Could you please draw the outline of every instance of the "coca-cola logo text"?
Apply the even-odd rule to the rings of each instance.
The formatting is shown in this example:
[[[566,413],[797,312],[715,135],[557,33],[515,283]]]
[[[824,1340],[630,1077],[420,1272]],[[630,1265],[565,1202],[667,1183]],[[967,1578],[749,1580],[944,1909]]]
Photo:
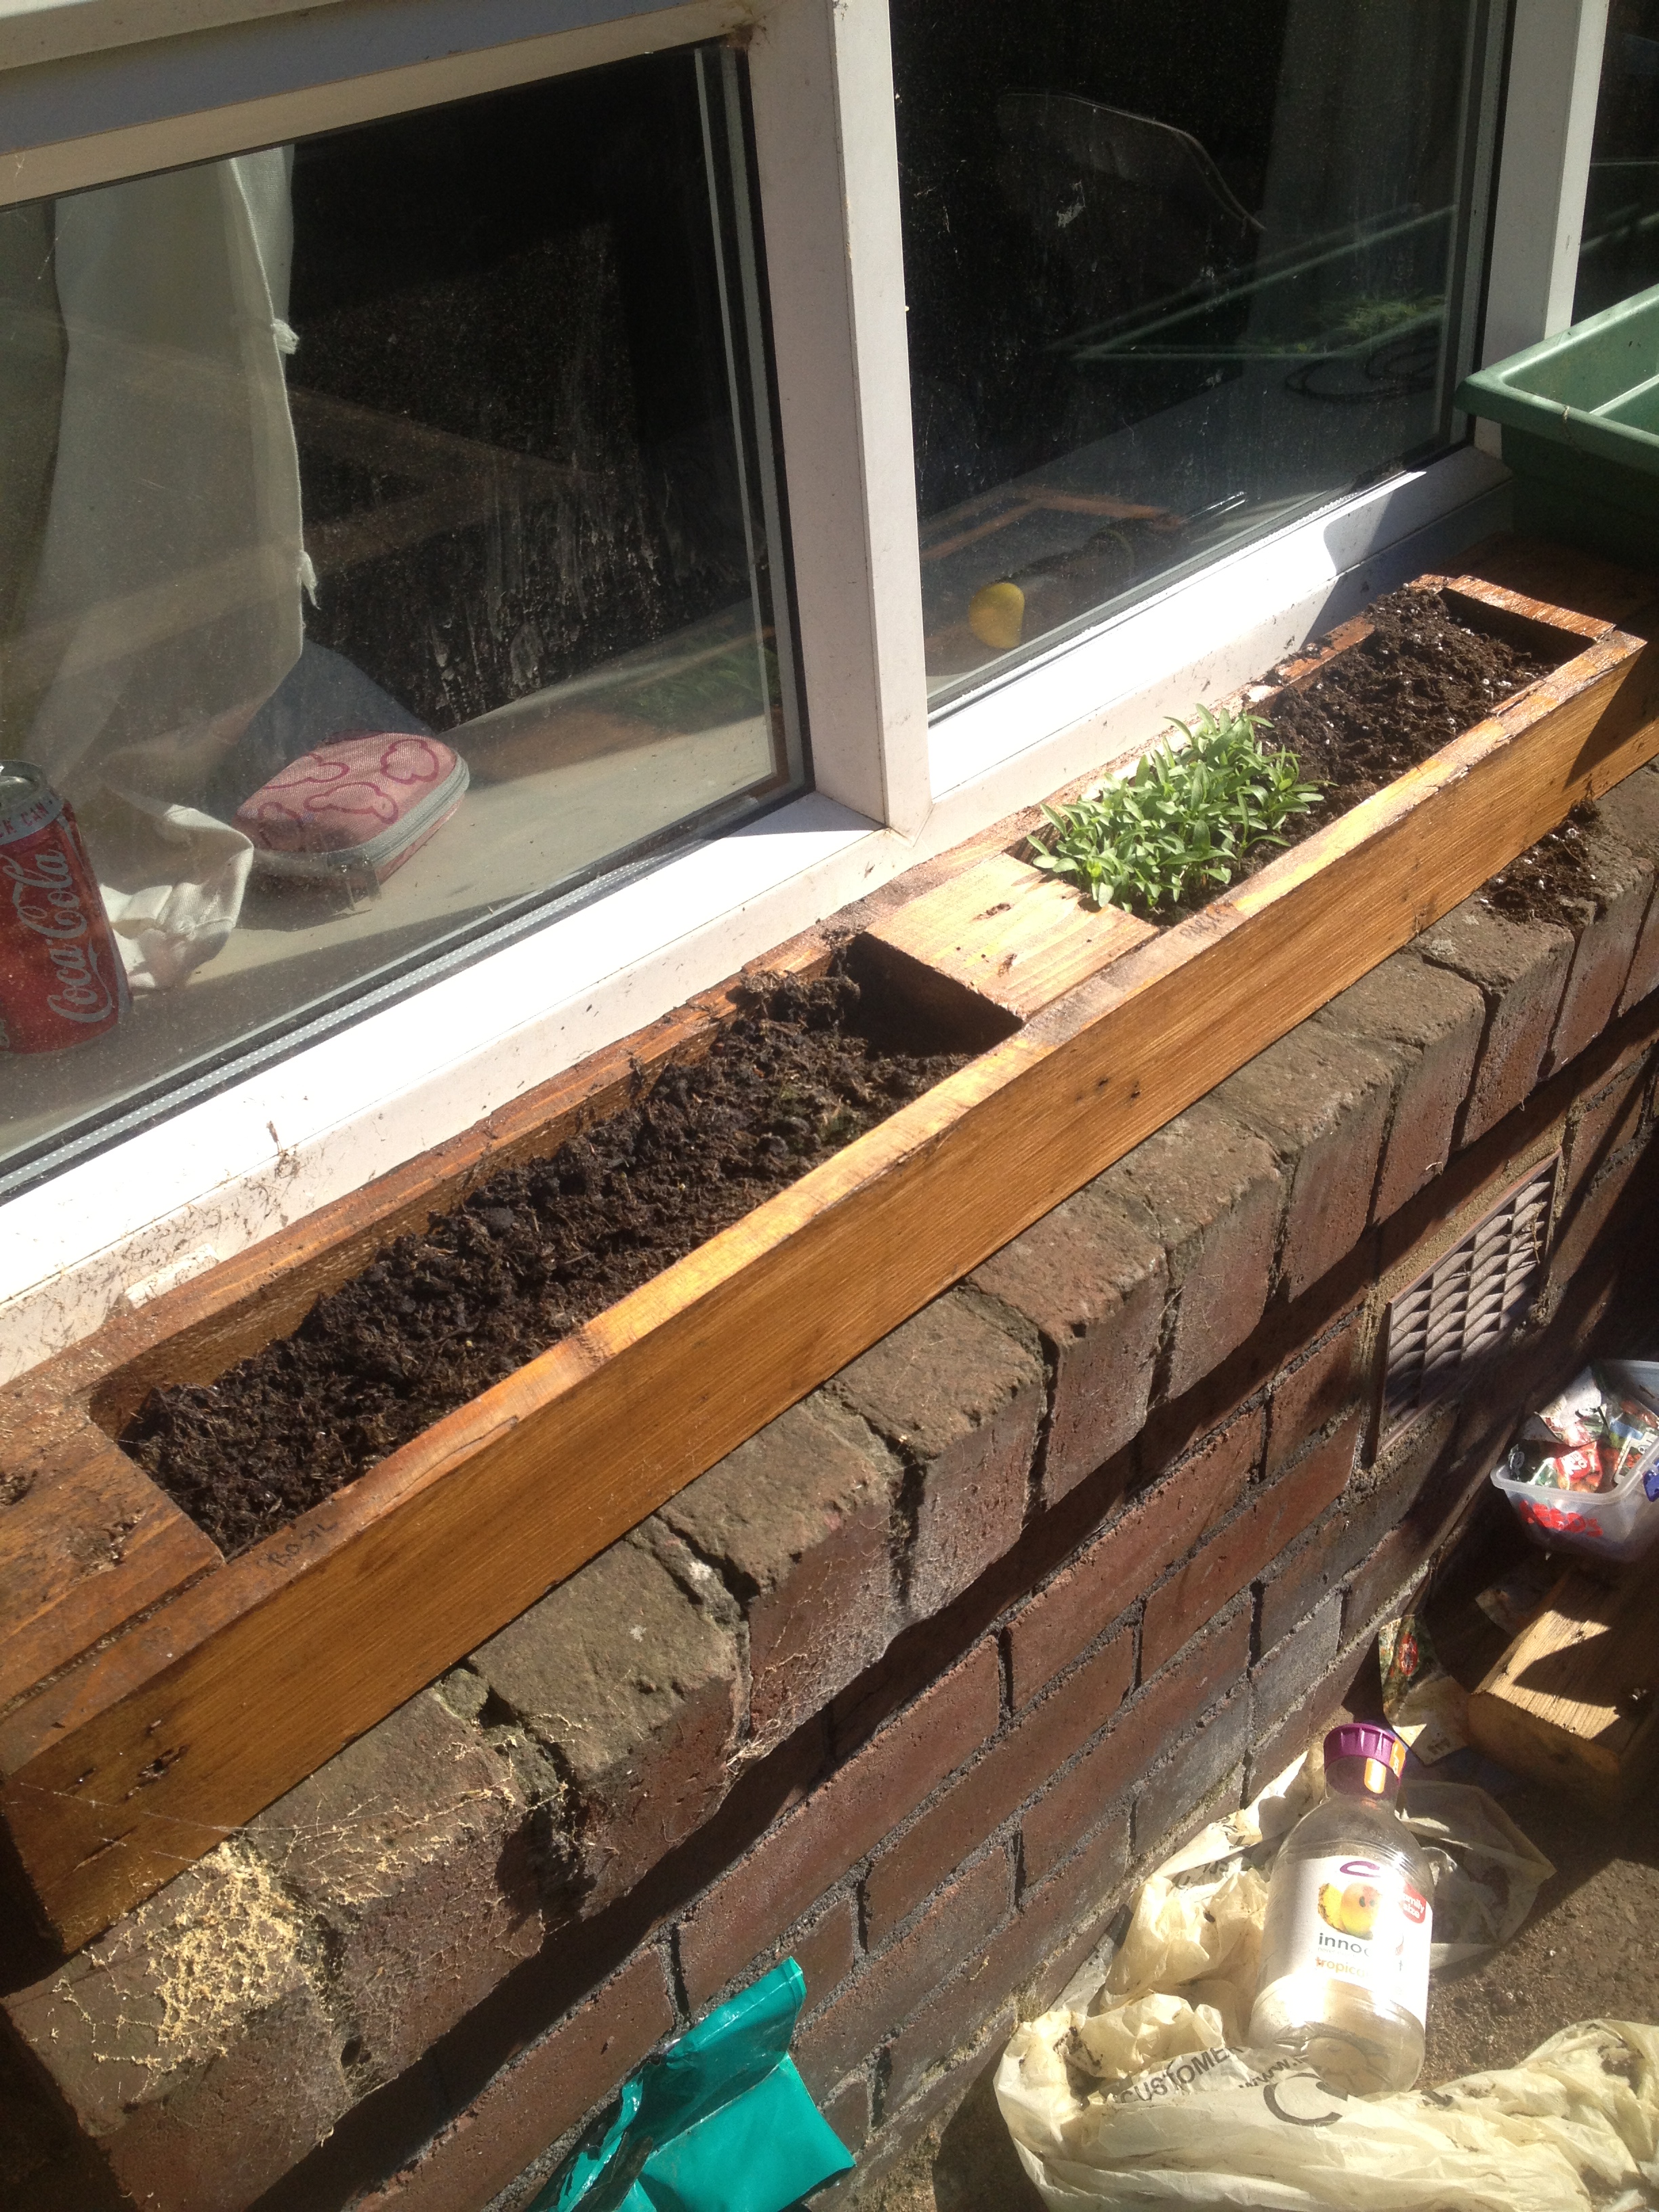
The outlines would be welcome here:
[[[93,1023],[106,1019],[114,1002],[112,988],[100,974],[93,929],[73,878],[69,854],[46,846],[24,860],[0,854],[0,870],[10,878],[12,904],[19,923],[44,940],[57,987],[46,1001],[52,1012],[72,1023]]]

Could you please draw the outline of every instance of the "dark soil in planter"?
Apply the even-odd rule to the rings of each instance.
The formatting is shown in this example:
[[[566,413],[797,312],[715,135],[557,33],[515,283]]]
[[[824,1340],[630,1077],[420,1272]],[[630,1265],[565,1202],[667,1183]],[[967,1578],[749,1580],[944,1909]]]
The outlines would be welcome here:
[[[1497,705],[1573,653],[1570,643],[1551,659],[1459,621],[1442,593],[1406,588],[1381,599],[1365,611],[1374,632],[1316,676],[1269,704],[1273,740],[1295,750],[1304,777],[1322,786],[1325,803],[1296,825],[1288,842],[1300,842],[1484,719]],[[1549,921],[1580,932],[1603,905],[1583,832],[1597,818],[1594,804],[1587,803],[1482,887],[1484,902],[1509,920]],[[1282,848],[1260,848],[1248,857],[1241,874],[1252,874]]]
[[[1443,593],[1406,587],[1380,599],[1364,611],[1373,633],[1314,677],[1271,702],[1267,710],[1274,742],[1295,751],[1305,778],[1322,786],[1325,799],[1297,832],[1302,837],[1330,823],[1486,717],[1498,704],[1572,654],[1571,643],[1551,659],[1459,621]]]
[[[280,1528],[861,1135],[972,1057],[961,1052],[918,1050],[915,1028],[873,1009],[844,974],[811,981],[769,980],[699,1063],[670,1066],[642,1100],[543,1158],[500,1170],[424,1233],[398,1238],[357,1277],[319,1301],[296,1330],[238,1364],[214,1383],[154,1389],[118,1441],[228,1555]]]

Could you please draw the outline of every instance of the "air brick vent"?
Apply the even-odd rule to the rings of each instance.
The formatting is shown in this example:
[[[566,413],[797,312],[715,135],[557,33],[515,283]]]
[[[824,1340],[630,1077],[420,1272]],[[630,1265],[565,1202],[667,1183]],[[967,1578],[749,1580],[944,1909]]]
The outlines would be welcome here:
[[[1462,1387],[1471,1370],[1513,1332],[1529,1308],[1536,1293],[1559,1156],[1544,1163],[1486,1216],[1464,1239],[1395,1299],[1388,1309],[1382,1431],[1386,1435]]]

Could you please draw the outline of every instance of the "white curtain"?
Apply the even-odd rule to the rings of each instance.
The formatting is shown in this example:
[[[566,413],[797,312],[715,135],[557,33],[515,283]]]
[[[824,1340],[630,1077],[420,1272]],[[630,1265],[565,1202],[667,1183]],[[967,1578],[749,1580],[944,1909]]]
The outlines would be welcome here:
[[[6,653],[7,728],[18,732],[17,701],[27,702],[23,750],[72,802],[86,834],[132,983],[141,990],[177,984],[221,947],[236,923],[252,860],[247,839],[199,807],[213,768],[300,657],[304,562],[297,461],[283,372],[291,246],[290,150],[280,149],[68,196],[58,203],[52,240],[58,298],[66,343],[55,465],[26,617]]]

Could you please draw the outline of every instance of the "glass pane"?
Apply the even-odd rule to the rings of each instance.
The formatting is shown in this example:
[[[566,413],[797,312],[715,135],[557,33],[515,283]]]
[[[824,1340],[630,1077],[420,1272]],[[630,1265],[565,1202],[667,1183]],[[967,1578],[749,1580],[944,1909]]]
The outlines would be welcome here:
[[[801,785],[803,767],[792,671],[738,57],[690,49],[0,214],[0,754],[15,765],[0,795],[0,1165],[293,1030],[638,856],[732,823]],[[89,871],[81,876],[56,801],[72,808]]]
[[[1575,321],[1659,283],[1659,0],[1612,0],[1606,35],[1573,311]]]
[[[1486,12],[1473,0],[1170,0],[1154,9],[1138,0],[893,0],[910,348],[930,688],[936,706],[1096,617],[1102,608],[1444,443],[1462,344],[1465,246],[1479,119],[1469,88],[1483,80]]]

